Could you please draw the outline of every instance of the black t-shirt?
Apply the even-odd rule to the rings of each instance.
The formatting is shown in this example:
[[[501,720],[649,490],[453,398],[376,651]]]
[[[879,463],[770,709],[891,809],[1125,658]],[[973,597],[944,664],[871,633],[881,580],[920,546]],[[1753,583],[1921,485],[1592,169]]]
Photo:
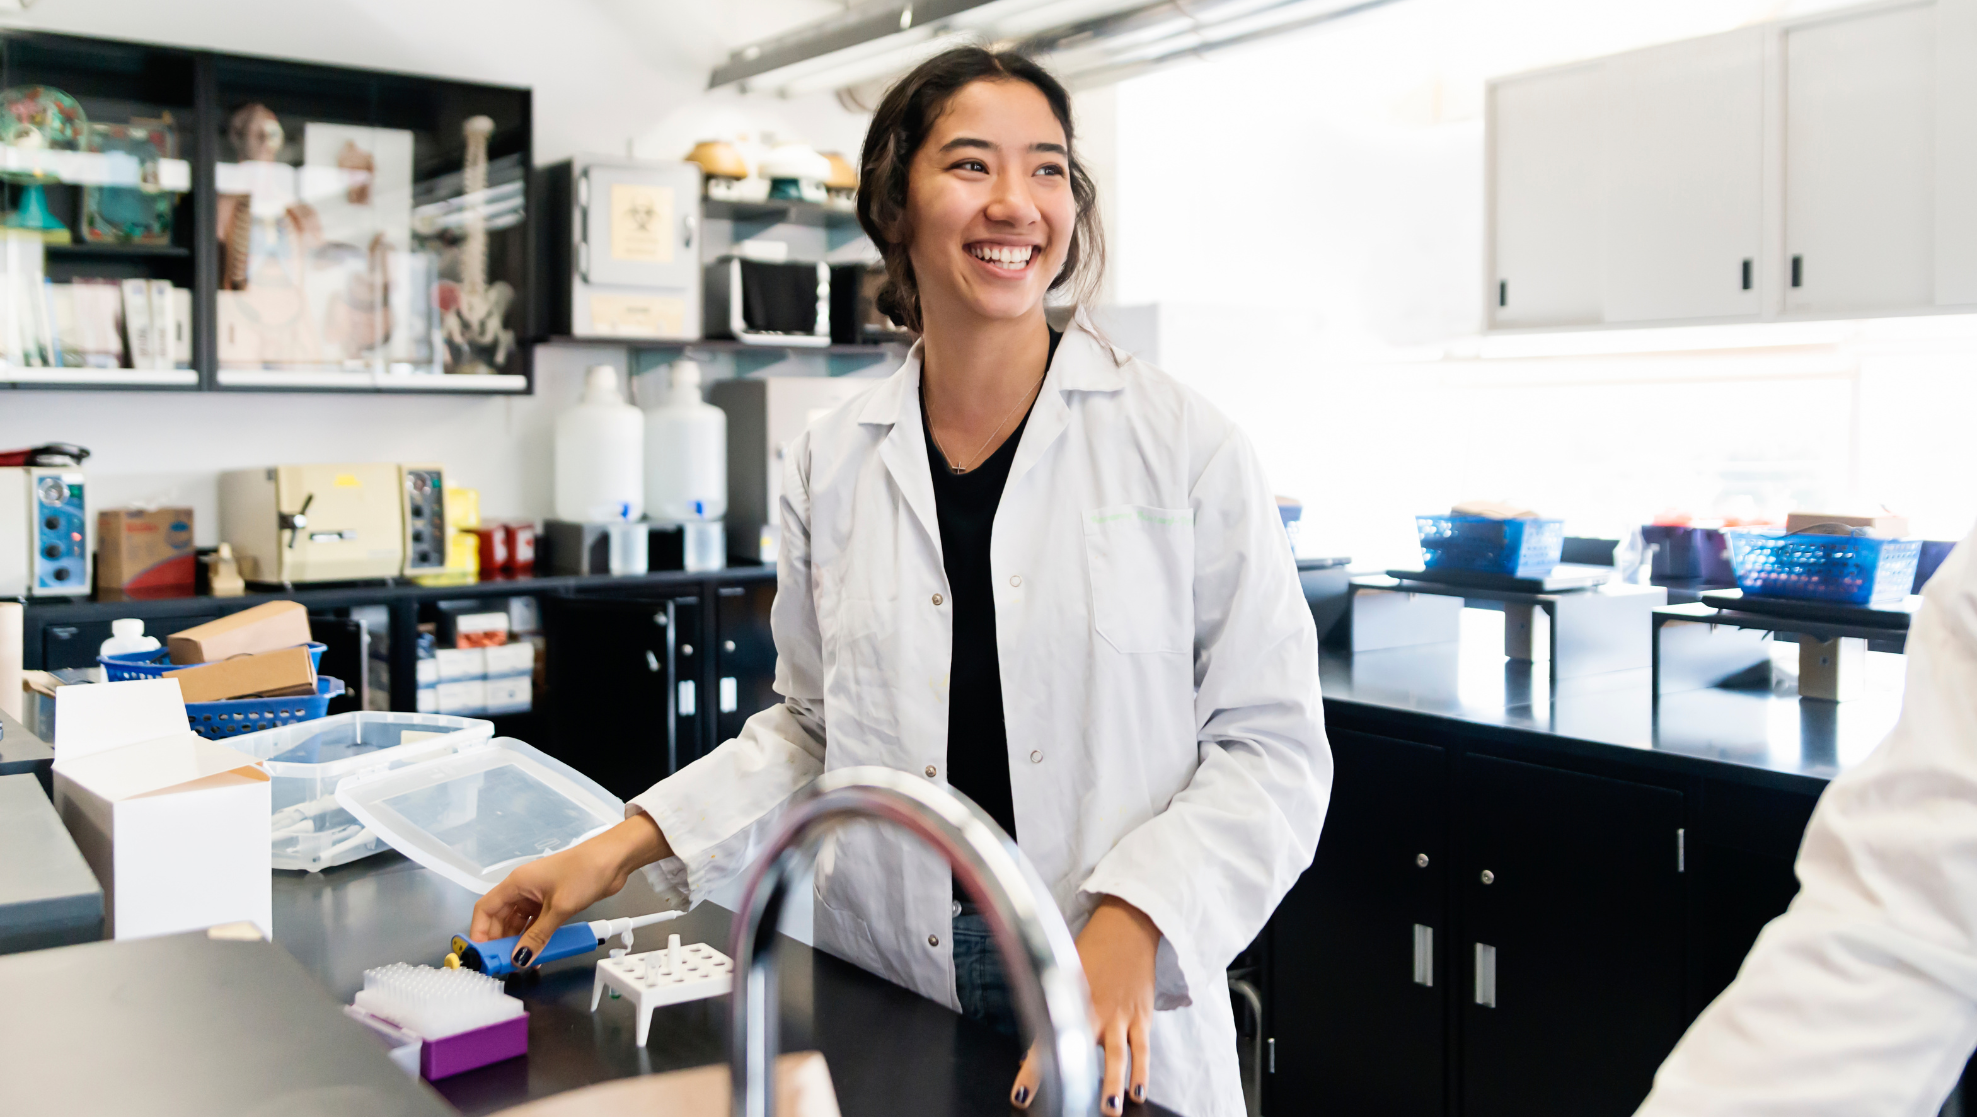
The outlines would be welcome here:
[[[992,528],[999,501],[1028,418],[1027,412],[1002,445],[975,469],[955,475],[934,440],[923,409],[923,426],[934,489],[944,562],[953,606],[953,643],[949,682],[948,784],[980,805],[1012,838],[1016,835],[997,644],[990,552]],[[1061,333],[1050,331],[1049,355],[1053,359]]]

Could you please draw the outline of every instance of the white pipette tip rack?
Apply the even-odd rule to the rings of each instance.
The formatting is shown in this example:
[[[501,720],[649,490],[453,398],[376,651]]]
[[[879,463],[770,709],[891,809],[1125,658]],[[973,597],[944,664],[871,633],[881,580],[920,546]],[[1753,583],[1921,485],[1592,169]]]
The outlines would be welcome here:
[[[528,1024],[524,1003],[505,993],[502,981],[471,971],[398,963],[365,971],[365,988],[357,993],[347,1013],[386,1037],[402,1067],[415,1060],[419,1074],[430,1081],[526,1053]]]
[[[667,948],[636,954],[615,954],[596,963],[591,1010],[595,1012],[607,987],[631,1001],[637,1015],[636,1046],[646,1047],[653,1011],[662,1006],[727,994],[732,989],[733,963],[729,957],[704,943],[682,945],[680,935],[670,935]]]

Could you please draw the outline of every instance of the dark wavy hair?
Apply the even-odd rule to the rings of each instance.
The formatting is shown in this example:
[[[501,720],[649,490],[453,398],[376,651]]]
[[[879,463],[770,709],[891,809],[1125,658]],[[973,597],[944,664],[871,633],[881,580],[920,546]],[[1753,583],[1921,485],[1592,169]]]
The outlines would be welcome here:
[[[1077,158],[1069,93],[1044,68],[1022,54],[969,45],[953,48],[928,59],[888,89],[874,115],[863,146],[856,206],[859,223],[881,253],[888,276],[876,298],[877,309],[898,324],[917,333],[923,330],[920,296],[908,249],[907,207],[910,166],[929,132],[956,93],[976,81],[1022,81],[1036,88],[1046,99],[1065,134],[1071,187],[1077,213],[1065,264],[1048,289],[1069,288],[1077,304],[1092,297],[1104,268],[1104,247],[1094,182]]]

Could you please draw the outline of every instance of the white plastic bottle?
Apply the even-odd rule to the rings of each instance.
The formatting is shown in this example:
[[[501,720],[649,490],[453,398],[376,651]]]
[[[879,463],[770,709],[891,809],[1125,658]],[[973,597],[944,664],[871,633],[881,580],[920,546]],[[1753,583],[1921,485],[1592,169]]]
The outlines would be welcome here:
[[[143,620],[134,618],[120,618],[112,621],[112,637],[102,642],[98,655],[109,656],[155,651],[162,647],[158,639],[144,634],[145,625]]]
[[[701,371],[693,361],[682,359],[671,365],[669,394],[663,406],[647,412],[645,420],[645,488],[650,519],[661,522],[721,521],[727,508],[726,443],[726,416],[723,410],[704,401],[701,395]]]
[[[643,457],[645,425],[641,411],[622,397],[616,368],[598,364],[588,370],[585,391],[579,404],[560,415],[555,425],[554,508],[557,519],[572,522],[602,522],[640,519],[644,513]]]

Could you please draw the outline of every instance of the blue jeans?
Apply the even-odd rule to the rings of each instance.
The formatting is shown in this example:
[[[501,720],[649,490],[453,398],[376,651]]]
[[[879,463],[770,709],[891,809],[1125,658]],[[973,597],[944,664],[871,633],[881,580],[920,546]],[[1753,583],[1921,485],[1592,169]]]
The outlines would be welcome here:
[[[985,920],[971,908],[953,917],[951,931],[957,996],[964,1015],[989,1026],[1012,1039],[1020,1040],[1017,1013],[996,943]]]

